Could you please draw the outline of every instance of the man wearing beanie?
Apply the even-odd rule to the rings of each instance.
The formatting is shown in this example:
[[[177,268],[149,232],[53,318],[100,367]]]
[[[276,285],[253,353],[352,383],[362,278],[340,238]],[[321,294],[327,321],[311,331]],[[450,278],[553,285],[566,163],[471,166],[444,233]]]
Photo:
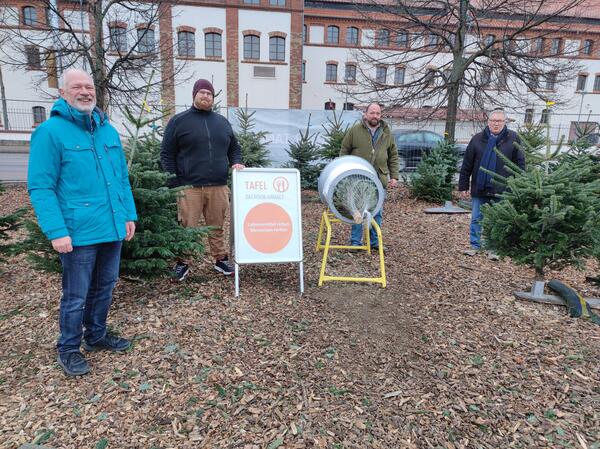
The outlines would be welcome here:
[[[228,251],[225,244],[223,225],[229,206],[229,190],[227,186],[228,170],[230,166],[234,169],[245,168],[241,161],[241,150],[229,122],[221,115],[212,111],[214,100],[214,88],[208,80],[198,79],[193,86],[193,104],[191,108],[172,117],[165,130],[161,148],[161,164],[164,170],[174,175],[169,182],[170,187],[188,186],[182,190],[178,199],[178,207],[181,224],[185,227],[197,227],[202,216],[206,225],[214,228],[210,233],[208,238],[211,254],[215,260],[214,269],[227,276],[233,274],[234,270],[228,259]],[[176,280],[183,280],[189,272],[189,265],[180,261],[174,266]]]

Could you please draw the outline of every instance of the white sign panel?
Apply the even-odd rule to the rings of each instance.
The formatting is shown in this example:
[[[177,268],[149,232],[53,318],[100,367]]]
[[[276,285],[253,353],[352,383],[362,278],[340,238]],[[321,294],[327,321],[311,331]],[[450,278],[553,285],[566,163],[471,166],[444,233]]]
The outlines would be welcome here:
[[[298,170],[281,168],[248,168],[233,171],[233,216],[235,259],[236,264],[293,262],[301,262],[303,258],[300,189],[300,176]]]

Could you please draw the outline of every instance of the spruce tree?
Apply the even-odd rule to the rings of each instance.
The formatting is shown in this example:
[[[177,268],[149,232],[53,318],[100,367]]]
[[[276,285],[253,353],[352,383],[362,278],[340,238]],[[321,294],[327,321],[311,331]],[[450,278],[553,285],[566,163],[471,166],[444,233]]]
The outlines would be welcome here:
[[[19,228],[22,224],[21,220],[26,211],[26,208],[21,208],[7,215],[0,215],[0,263],[5,261],[4,257],[12,252],[15,244],[8,244],[3,242],[10,239],[13,236],[11,234]],[[0,197],[4,194],[5,190],[4,186],[0,182]]]
[[[333,114],[333,119],[330,117],[327,118],[327,123],[322,125],[325,133],[324,136],[324,141],[321,145],[320,152],[321,157],[326,163],[340,156],[341,144],[348,128],[341,120],[342,114],[339,117],[334,109]]]
[[[291,160],[286,163],[283,167],[299,169],[301,182],[301,188],[315,190],[317,187],[318,179],[321,169],[320,165],[317,162],[319,158],[319,149],[316,143],[317,133],[310,134],[310,115],[305,132],[299,131],[300,137],[298,141],[294,142],[289,141],[289,149],[286,151]]]
[[[500,201],[483,207],[482,232],[485,246],[501,256],[510,257],[515,263],[528,265],[536,269],[536,280],[543,280],[545,268],[559,269],[569,265],[580,266],[586,258],[596,253],[600,240],[600,179],[593,175],[598,166],[589,155],[568,158],[551,149],[551,143],[546,133],[545,143],[538,145],[538,154],[532,154],[530,159],[533,163],[522,170],[498,152],[512,176],[505,178],[495,175],[496,181],[504,183],[508,189],[499,196]],[[524,137],[524,147],[531,149],[535,146]]]
[[[246,167],[266,167],[270,165],[270,161],[268,157],[269,153],[267,146],[269,142],[265,141],[266,137],[269,133],[265,131],[252,131],[255,125],[253,116],[255,115],[256,111],[249,113],[247,108],[238,108],[235,113],[239,123],[239,131],[235,133],[241,148],[242,162]]]
[[[161,141],[158,134],[159,128],[153,124],[162,117],[144,118],[142,114],[135,116],[126,108],[125,114],[133,128],[125,145],[128,160],[130,181],[138,215],[135,238],[124,244],[121,262],[121,269],[124,274],[142,277],[150,277],[168,274],[176,259],[198,256],[205,250],[202,241],[209,228],[204,227],[192,228],[184,228],[178,224],[176,199],[180,189],[168,189],[165,182],[172,176],[161,171],[159,158]],[[149,132],[141,132],[143,128],[150,128]]]
[[[442,203],[452,199],[452,194],[454,183],[454,179],[457,169],[458,157],[456,153],[454,143],[450,141],[443,140],[438,144],[427,154],[423,158],[418,165],[416,171],[409,181],[409,190],[412,197],[429,202]]]

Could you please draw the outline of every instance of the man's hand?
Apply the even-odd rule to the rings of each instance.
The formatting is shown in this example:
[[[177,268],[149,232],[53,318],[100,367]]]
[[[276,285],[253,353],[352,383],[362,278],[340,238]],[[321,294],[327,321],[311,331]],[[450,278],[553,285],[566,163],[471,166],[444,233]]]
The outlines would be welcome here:
[[[52,248],[59,253],[68,253],[73,251],[72,242],[70,235],[63,237],[51,240]]]
[[[398,180],[393,178],[391,178],[388,183],[388,188],[393,188],[397,186],[398,184]]]
[[[127,223],[126,221],[126,235],[125,239],[126,241],[130,241],[134,236],[136,228],[135,224],[136,223],[132,221],[128,221]]]
[[[240,163],[232,165],[232,169],[237,170],[241,170],[245,168],[245,166],[243,164]]]
[[[459,191],[458,194],[458,199],[464,200],[466,201],[470,200],[470,193],[467,189],[467,191]]]

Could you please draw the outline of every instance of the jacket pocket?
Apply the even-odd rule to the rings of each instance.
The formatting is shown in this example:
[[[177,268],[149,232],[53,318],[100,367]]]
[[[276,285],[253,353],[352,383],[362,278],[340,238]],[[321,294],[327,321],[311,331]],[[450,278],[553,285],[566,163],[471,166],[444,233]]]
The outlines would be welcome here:
[[[72,213],[72,231],[75,233],[85,232],[86,229],[95,227],[94,221],[103,219],[99,215],[99,209],[104,206],[105,200],[91,198],[87,199],[67,200],[67,206]]]
[[[104,145],[104,149],[110,163],[112,167],[113,173],[116,178],[120,177],[121,171],[121,159],[122,149],[121,145],[117,142],[112,142]]]

